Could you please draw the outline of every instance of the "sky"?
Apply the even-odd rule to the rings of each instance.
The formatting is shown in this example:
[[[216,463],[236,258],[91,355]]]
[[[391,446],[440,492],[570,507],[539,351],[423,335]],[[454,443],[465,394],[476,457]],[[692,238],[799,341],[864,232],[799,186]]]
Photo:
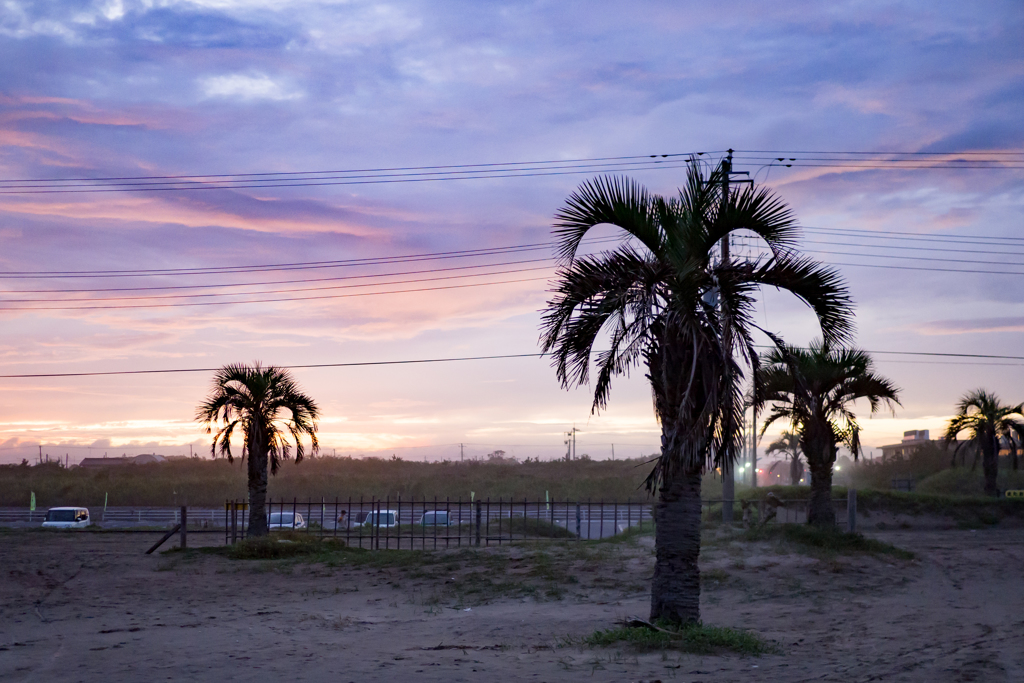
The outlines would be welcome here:
[[[736,148],[736,167],[780,193],[806,228],[801,246],[842,271],[856,304],[857,345],[872,350],[1024,356],[1024,273],[1019,265],[1024,183],[1024,164],[979,168],[871,168],[815,163],[816,152],[938,152],[928,162],[1023,150],[1024,6],[1019,2],[649,3],[573,2],[16,2],[0,7],[0,177],[5,181],[323,171],[548,161],[704,152],[711,161]],[[0,375],[220,367],[224,363],[320,364],[536,353],[551,271],[547,251],[317,270],[109,277],[25,277],[24,273],[214,268],[391,257],[550,242],[553,215],[590,171],[584,173],[416,182],[166,191],[0,193]],[[576,425],[579,455],[629,457],[656,452],[659,434],[642,368],[616,382],[608,409],[592,415],[588,389],[563,390],[546,359],[513,358],[432,364],[296,369],[296,378],[322,407],[321,440],[328,455],[395,454],[414,459],[460,458],[503,450],[519,458],[564,454],[564,433]],[[210,372],[193,373],[0,380],[0,464],[25,458],[133,453],[208,453],[209,440],[192,416],[209,389]],[[877,369],[903,388],[898,413],[861,414],[867,449],[895,442],[909,429],[941,430],[963,392],[984,386],[1008,401],[1023,401],[1022,361],[876,354]],[[195,306],[38,310],[64,298],[140,296],[95,289],[204,286],[397,273],[459,266],[471,277],[391,287],[391,294]],[[796,344],[815,336],[814,316],[785,295],[767,291],[758,311],[766,326]],[[660,165],[618,167],[656,193],[673,195],[686,170],[670,156]],[[802,159],[791,168],[766,166],[775,155]],[[163,296],[203,290],[160,290]]]

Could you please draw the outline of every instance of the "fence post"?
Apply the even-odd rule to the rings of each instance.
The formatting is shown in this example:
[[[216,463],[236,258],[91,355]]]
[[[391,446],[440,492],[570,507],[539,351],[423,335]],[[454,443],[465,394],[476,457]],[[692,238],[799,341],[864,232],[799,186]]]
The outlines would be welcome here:
[[[481,533],[482,511],[482,501],[477,500],[476,503],[476,522],[475,541],[475,545],[479,547],[481,544]]]
[[[576,504],[576,530],[577,540],[580,540],[581,536],[581,507],[578,501]]]
[[[847,506],[848,528],[848,533],[856,533],[856,528],[857,496],[855,488],[848,488]]]
[[[187,506],[181,506],[180,513],[180,549],[187,549]]]

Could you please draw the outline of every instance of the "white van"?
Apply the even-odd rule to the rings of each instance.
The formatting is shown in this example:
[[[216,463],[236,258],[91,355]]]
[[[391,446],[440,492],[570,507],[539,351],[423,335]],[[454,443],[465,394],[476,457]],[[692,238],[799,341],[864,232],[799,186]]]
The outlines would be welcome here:
[[[85,508],[69,507],[57,507],[48,509],[44,522],[41,527],[47,528],[70,529],[79,529],[88,527],[90,524],[90,517],[89,510]]]
[[[393,528],[398,526],[398,520],[397,511],[393,510],[380,510],[369,513],[361,526],[374,527],[382,527]]]

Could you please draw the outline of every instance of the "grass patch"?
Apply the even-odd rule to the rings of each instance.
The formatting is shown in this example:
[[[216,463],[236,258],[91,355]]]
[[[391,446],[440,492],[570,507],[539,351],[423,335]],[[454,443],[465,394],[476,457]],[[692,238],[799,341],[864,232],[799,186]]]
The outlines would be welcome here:
[[[695,624],[676,628],[661,626],[662,630],[657,630],[644,626],[622,626],[617,628],[596,631],[582,641],[590,647],[606,647],[623,643],[638,651],[675,650],[687,653],[707,655],[729,653],[758,656],[778,652],[778,646],[751,632],[727,627],[717,627],[700,624]]]
[[[742,535],[747,541],[770,540],[777,540],[833,554],[847,554],[864,553],[888,555],[903,559],[913,559],[915,554],[884,542],[869,538],[857,533],[848,533],[835,528],[825,529],[803,524],[780,524],[747,531]]]
[[[507,533],[516,536],[523,536],[531,538],[575,538],[575,534],[566,528],[542,519],[518,517],[513,517],[509,519],[491,520],[487,525],[487,534],[502,532],[503,535]]]
[[[228,546],[201,548],[202,551],[219,555],[238,560],[269,560],[316,556],[321,557],[326,554],[332,554],[345,550],[345,543],[337,539],[312,537],[302,534],[277,534],[256,538],[248,538]]]

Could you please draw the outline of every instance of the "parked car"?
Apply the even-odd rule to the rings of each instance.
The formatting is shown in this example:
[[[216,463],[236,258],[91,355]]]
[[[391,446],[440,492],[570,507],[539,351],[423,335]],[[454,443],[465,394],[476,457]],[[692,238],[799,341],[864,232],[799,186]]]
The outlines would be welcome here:
[[[418,524],[429,527],[436,526],[441,526],[445,527],[452,526],[454,522],[449,512],[440,510],[426,511],[419,519]]]
[[[370,513],[369,511],[357,511],[352,513],[350,518],[348,519],[347,524],[348,528],[353,528],[363,526]]]
[[[301,514],[296,512],[284,511],[286,512],[273,512],[268,515],[268,527],[270,530],[291,529],[305,529],[307,526],[306,522]]]
[[[398,526],[398,519],[396,510],[381,510],[367,513],[366,519],[363,523],[362,526],[394,528]]]
[[[42,525],[45,528],[72,529],[83,529],[91,524],[89,510],[85,508],[69,507],[56,507],[48,509],[45,519]]]

